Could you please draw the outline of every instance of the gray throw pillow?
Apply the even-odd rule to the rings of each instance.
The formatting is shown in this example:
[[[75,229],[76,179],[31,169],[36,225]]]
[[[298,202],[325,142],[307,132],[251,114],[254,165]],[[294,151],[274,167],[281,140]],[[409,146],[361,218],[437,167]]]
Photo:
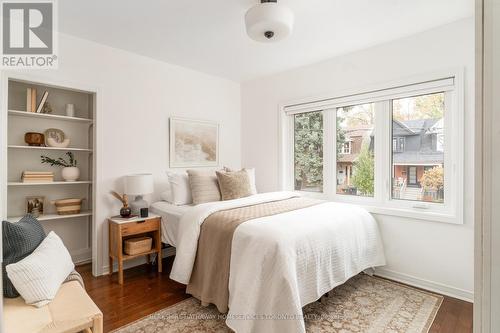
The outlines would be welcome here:
[[[5,267],[10,264],[15,263],[23,259],[32,253],[44,239],[46,235],[41,225],[36,218],[29,214],[22,218],[19,222],[12,223],[7,221],[2,221],[3,262],[2,264],[3,286],[3,291],[4,297],[13,298],[17,297],[19,294],[14,287],[7,275]]]

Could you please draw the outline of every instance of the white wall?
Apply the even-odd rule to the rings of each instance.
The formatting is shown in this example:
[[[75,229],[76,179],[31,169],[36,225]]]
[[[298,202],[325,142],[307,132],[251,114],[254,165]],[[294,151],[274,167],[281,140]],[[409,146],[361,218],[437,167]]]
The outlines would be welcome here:
[[[108,232],[106,218],[117,214],[120,207],[120,203],[109,195],[109,190],[123,191],[121,176],[131,173],[144,172],[152,172],[156,179],[158,192],[164,187],[165,173],[169,164],[168,117],[178,116],[216,121],[220,123],[220,164],[239,168],[241,159],[240,148],[240,85],[231,81],[208,75],[88,41],[61,34],[59,44],[59,70],[33,71],[27,73],[35,80],[49,80],[62,83],[66,81],[80,85],[98,88],[97,125],[97,173],[95,217],[100,238],[98,244],[98,274],[107,268]],[[72,237],[86,237],[75,232]]]
[[[242,165],[256,168],[259,191],[278,190],[279,159],[278,146],[278,103],[322,95],[332,92],[358,88],[456,67],[465,67],[465,122],[467,126],[465,141],[465,225],[456,225],[380,215],[376,216],[382,233],[388,264],[378,273],[406,282],[463,298],[472,299],[473,283],[473,177],[474,135],[473,131],[474,115],[473,109],[474,95],[474,23],[471,18],[403,39],[335,58],[328,61],[243,83],[241,88],[242,102]]]

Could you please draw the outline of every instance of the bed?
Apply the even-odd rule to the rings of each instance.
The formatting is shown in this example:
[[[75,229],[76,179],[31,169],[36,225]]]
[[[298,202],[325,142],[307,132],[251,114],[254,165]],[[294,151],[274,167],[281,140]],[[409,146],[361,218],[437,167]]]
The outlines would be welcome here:
[[[312,200],[303,198],[293,192],[274,192],[254,195],[240,199],[206,203],[186,208],[176,225],[176,255],[170,277],[174,280],[187,285],[187,291],[205,304],[214,303],[221,312],[227,312],[226,324],[236,332],[306,332],[302,314],[302,307],[317,300],[326,293],[366,269],[385,265],[385,258],[378,228],[375,220],[366,210],[354,205]]]
[[[161,216],[161,234],[162,242],[171,246],[176,247],[177,245],[177,236],[179,225],[182,215],[194,207],[191,205],[175,205],[165,201],[159,201],[154,203],[150,207],[151,212],[160,216]]]

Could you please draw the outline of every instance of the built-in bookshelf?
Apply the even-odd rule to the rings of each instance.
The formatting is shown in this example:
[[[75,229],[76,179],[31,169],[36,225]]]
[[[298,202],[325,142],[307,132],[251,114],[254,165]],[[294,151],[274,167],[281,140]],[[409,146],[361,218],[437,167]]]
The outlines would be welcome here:
[[[74,88],[10,78],[8,82],[7,121],[7,184],[7,220],[15,222],[21,219],[27,212],[27,198],[34,197],[43,199],[43,213],[38,217],[47,232],[54,230],[62,239],[71,252],[77,253],[73,258],[76,263],[91,260],[91,251],[94,185],[95,171],[94,155],[95,93]],[[26,143],[24,137],[27,132],[45,133],[46,129],[59,129],[71,140],[68,147],[33,146]],[[77,166],[80,170],[80,178],[76,181],[65,181],[61,174],[62,168],[41,163],[41,154],[53,158],[65,157],[66,152],[71,152],[78,162]],[[82,208],[79,214],[58,215],[53,201],[67,198],[83,198]],[[24,182],[21,177],[23,171],[45,172],[50,171],[54,173],[53,181]],[[51,105],[52,113],[35,112],[42,109],[42,97],[45,93],[49,97],[45,100]],[[74,104],[75,116],[67,116],[66,111],[66,104]]]

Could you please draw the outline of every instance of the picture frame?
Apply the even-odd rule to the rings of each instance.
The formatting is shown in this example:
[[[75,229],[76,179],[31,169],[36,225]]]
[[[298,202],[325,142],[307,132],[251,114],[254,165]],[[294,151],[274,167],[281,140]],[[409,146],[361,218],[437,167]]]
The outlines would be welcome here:
[[[31,214],[33,210],[33,208],[38,207],[39,211],[39,215],[42,215],[44,212],[44,207],[45,197],[43,196],[30,196],[26,197],[26,214]]]
[[[171,168],[200,167],[215,167],[219,165],[219,124],[216,122],[175,117],[170,117],[169,122],[170,141],[169,148],[169,164]]]

